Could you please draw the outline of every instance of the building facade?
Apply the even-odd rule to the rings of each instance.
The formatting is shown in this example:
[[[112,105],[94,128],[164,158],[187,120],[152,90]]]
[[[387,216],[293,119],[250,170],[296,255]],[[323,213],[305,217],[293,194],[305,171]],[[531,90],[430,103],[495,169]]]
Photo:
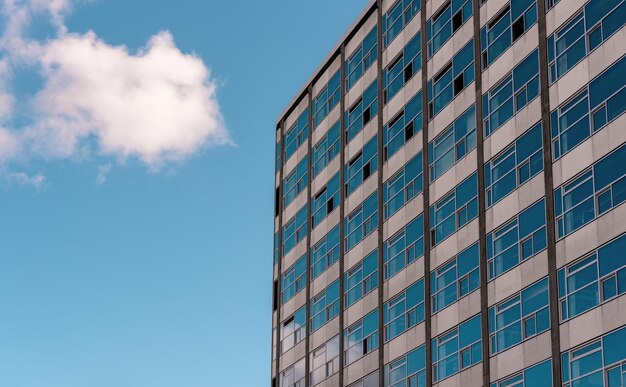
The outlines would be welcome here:
[[[276,122],[275,218],[274,222],[272,387],[473,386],[626,386],[626,148],[626,0],[373,0]]]

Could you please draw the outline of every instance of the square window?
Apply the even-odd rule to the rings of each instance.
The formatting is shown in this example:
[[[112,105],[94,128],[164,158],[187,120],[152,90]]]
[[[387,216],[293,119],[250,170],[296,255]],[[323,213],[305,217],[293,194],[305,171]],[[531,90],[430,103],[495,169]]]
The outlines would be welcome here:
[[[517,40],[517,39],[523,35],[525,31],[524,16],[523,16],[519,18],[512,24],[512,33],[513,41]]]

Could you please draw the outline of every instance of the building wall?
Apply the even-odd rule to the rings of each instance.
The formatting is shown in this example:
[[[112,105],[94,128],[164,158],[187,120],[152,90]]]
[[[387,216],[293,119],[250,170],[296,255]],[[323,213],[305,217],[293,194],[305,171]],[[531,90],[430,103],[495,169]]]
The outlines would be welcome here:
[[[626,310],[626,259],[620,247],[626,247],[626,120],[625,41],[626,3],[622,0],[373,0],[278,120],[276,128],[276,174],[272,386],[503,386],[516,380],[532,386],[609,385],[626,378]],[[580,355],[587,366],[578,367]]]

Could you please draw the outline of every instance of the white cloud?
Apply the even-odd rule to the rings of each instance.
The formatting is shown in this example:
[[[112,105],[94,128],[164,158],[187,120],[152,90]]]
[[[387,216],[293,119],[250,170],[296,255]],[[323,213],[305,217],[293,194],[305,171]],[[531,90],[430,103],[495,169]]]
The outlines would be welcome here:
[[[6,183],[10,186],[16,186],[23,187],[28,186],[33,187],[39,190],[45,188],[46,184],[46,177],[41,174],[31,176],[26,173],[22,172],[12,172],[10,173],[6,173],[3,177]]]
[[[106,163],[108,164],[101,165],[98,167],[98,171],[96,179],[96,183],[97,185],[101,185],[105,183],[107,179],[107,177],[110,171],[111,171],[112,165],[111,163]]]
[[[151,37],[145,47],[133,53],[123,46],[112,46],[97,37],[95,33],[77,34],[67,33],[62,20],[73,4],[68,0],[4,0],[3,14],[14,12],[17,17],[9,23],[0,42],[0,50],[10,62],[32,63],[44,78],[42,88],[30,102],[35,123],[19,128],[0,129],[0,152],[5,148],[21,158],[75,158],[80,155],[95,153],[104,156],[113,156],[121,163],[130,158],[139,159],[152,170],[158,170],[164,163],[181,161],[206,147],[231,143],[216,95],[217,85],[208,68],[198,56],[181,52],[169,32],[161,32]],[[45,42],[24,40],[23,32],[36,12],[46,12],[58,29],[58,37]],[[11,98],[7,93],[4,101],[0,86],[0,119],[5,105],[10,106]]]

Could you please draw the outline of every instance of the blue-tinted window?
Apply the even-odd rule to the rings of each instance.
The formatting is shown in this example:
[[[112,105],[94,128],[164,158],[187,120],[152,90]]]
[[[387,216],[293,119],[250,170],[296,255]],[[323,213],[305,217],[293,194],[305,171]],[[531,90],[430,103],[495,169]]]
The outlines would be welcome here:
[[[554,158],[557,159],[572,149],[626,111],[626,78],[622,76],[626,71],[626,56],[610,67],[595,79],[579,93],[552,112],[551,119]]]
[[[284,272],[281,277],[281,283],[282,291],[281,289],[282,303],[284,304],[305,288],[306,284],[307,275],[306,267],[307,269],[306,254],[299,258],[293,266]]]
[[[487,235],[487,247],[488,269],[489,279],[493,279],[513,268],[517,266],[523,261],[535,255],[546,248],[547,239],[546,224],[545,200],[542,199],[521,212],[515,217],[502,226]]]
[[[408,161],[406,165],[386,182],[383,184],[383,199],[384,219],[388,218],[394,214],[422,191],[423,186],[422,165],[422,154],[421,152]]]
[[[316,128],[338,103],[340,99],[340,72],[339,70],[334,74],[332,75],[328,83],[313,100],[313,128]]]
[[[387,123],[383,128],[383,141],[384,145],[383,149],[384,161],[388,160],[409,140],[422,129],[422,93],[420,90],[407,104],[401,112]]]
[[[308,156],[305,156],[298,164],[292,173],[284,179],[283,187],[284,193],[283,197],[284,207],[286,207],[295,200],[298,195],[305,190],[308,184]]]
[[[285,134],[284,143],[284,162],[286,162],[305,141],[308,137],[309,128],[308,127],[308,117],[309,115],[308,108],[306,108],[303,113],[299,116],[297,120]]]
[[[405,228],[390,238],[385,242],[383,247],[384,259],[384,278],[388,279],[400,271],[409,264],[424,254],[423,225],[423,215],[421,214],[406,225]]]
[[[428,82],[429,110],[429,118],[433,117],[446,107],[452,100],[474,80],[475,73],[474,70],[474,59],[473,40],[471,40],[456,54],[448,65],[444,66],[444,68]]]
[[[339,121],[337,121],[328,131],[324,137],[313,147],[313,163],[312,167],[313,171],[313,177],[317,176],[328,164],[332,160],[339,154],[340,148],[340,138],[341,130]]]
[[[379,345],[378,332],[378,310],[374,310],[368,314],[356,323],[344,330],[345,344],[345,364],[349,365],[361,358],[365,355],[377,349]]]
[[[430,224],[432,245],[434,246],[451,235],[476,217],[478,213],[478,204],[477,200],[478,190],[477,173],[475,172],[449,193],[430,207]]]
[[[339,280],[337,280],[311,299],[310,306],[311,332],[315,331],[337,316],[339,313]]]
[[[377,170],[378,162],[378,148],[377,136],[374,136],[363,148],[358,154],[353,157],[345,167],[345,191],[347,197],[354,191]]]
[[[490,354],[495,355],[523,341],[546,331],[550,328],[548,279],[546,278],[524,289],[510,298],[494,306],[489,309],[490,349]]]
[[[305,360],[306,359],[302,358],[294,364],[290,366],[280,373],[279,380],[279,387],[300,387],[304,386],[306,377],[306,369]]]
[[[362,203],[358,208],[345,218],[345,235],[346,252],[352,249],[357,244],[362,241],[365,237],[373,232],[377,227],[378,218],[377,207],[378,196],[376,191]]]
[[[388,301],[383,306],[384,330],[384,338],[385,342],[391,340],[424,320],[424,282],[423,278],[418,281]]]
[[[385,387],[426,387],[426,373],[425,346],[423,345],[390,363],[385,366]]]
[[[489,161],[485,165],[485,180],[486,188],[487,206],[488,208],[502,199],[543,170],[542,136],[541,123],[538,123],[532,128],[516,140],[511,146]]]
[[[562,379],[565,386],[585,387],[590,386],[623,386],[626,379],[626,337],[626,326],[601,337],[600,338],[584,344],[561,354],[562,364]]]
[[[281,156],[281,142],[280,140],[276,143],[275,154],[275,172],[277,173],[280,169],[282,165]]]
[[[622,27],[626,21],[626,3],[622,0],[590,0],[575,18],[560,28],[548,38],[549,78],[551,83],[556,81],[583,59],[592,51]]]
[[[497,382],[491,383],[490,387],[552,387],[552,365],[551,358],[540,363],[527,368],[513,376],[509,376]]]
[[[469,109],[456,119],[452,125],[428,144],[430,167],[430,181],[433,182],[476,147],[476,122],[475,107],[472,105]]]
[[[561,1],[559,0],[547,0],[545,1],[546,7],[546,13],[553,7]]]
[[[383,71],[383,101],[386,105],[417,72],[421,67],[421,34],[418,32],[406,45],[400,55],[393,60]]]
[[[322,238],[311,250],[311,278],[313,279],[317,277],[339,259],[339,250],[340,232],[338,224]]]
[[[483,118],[486,138],[491,135],[518,112],[526,106],[539,95],[539,71],[538,50],[535,50],[496,85],[483,95]]]
[[[374,80],[372,84],[366,88],[362,96],[345,114],[345,122],[347,143],[349,142],[359,133],[360,133],[364,126],[372,120],[378,114],[378,81]]]
[[[279,231],[277,231],[274,235],[274,264],[277,264],[278,262],[280,252],[279,235]]]
[[[626,248],[626,235],[623,235],[595,251],[590,255],[563,268],[558,271],[560,316],[563,321],[581,314],[615,297],[626,293],[626,256],[624,252]]]
[[[321,189],[315,196],[312,201],[313,221],[313,227],[315,227],[330,214],[333,210],[339,206],[340,198],[340,175],[338,171],[328,182],[326,186]]]
[[[482,63],[483,69],[487,68],[519,38],[533,26],[537,21],[537,8],[535,0],[511,0],[500,13],[489,22],[486,26],[481,29],[481,41]]]
[[[299,309],[290,317],[284,320],[281,326],[280,335],[281,339],[281,349],[283,353],[290,349],[297,344],[306,338],[306,306],[304,306]]]
[[[374,250],[359,263],[345,273],[345,296],[344,301],[346,309],[378,287],[378,254],[377,250]]]
[[[472,15],[472,0],[448,0],[437,13],[434,14],[427,22],[426,26],[428,45],[428,52],[429,58],[433,56],[452,36]]]
[[[346,62],[345,66],[347,74],[346,75],[346,91],[349,91],[354,84],[358,81],[377,59],[377,40],[378,34],[377,26],[375,26],[366,36],[363,41]]]
[[[481,329],[481,316],[477,315],[461,324],[452,330],[432,339],[433,376],[433,382],[438,382],[461,371],[473,365],[478,363],[482,360]]]
[[[562,238],[588,223],[626,200],[626,162],[626,144],[622,146],[597,162],[589,169],[555,190],[555,208],[557,224],[558,237]]]
[[[321,346],[314,350],[309,354],[310,362],[310,380],[311,386],[317,385],[331,376],[340,371],[339,364],[340,362],[339,357],[340,353],[339,346],[339,335],[336,335]]]
[[[383,47],[387,47],[404,28],[413,18],[417,14],[420,9],[420,0],[397,0],[397,2],[392,6],[388,12],[384,14],[382,19],[383,41]]]
[[[293,249],[299,241],[300,242],[306,236],[307,230],[307,220],[308,216],[307,205],[305,204],[297,213],[294,217],[283,226],[283,255],[285,255]]]
[[[436,313],[479,288],[480,284],[479,259],[479,244],[475,243],[460,253],[451,260],[438,268],[431,273],[431,281],[432,313]]]

